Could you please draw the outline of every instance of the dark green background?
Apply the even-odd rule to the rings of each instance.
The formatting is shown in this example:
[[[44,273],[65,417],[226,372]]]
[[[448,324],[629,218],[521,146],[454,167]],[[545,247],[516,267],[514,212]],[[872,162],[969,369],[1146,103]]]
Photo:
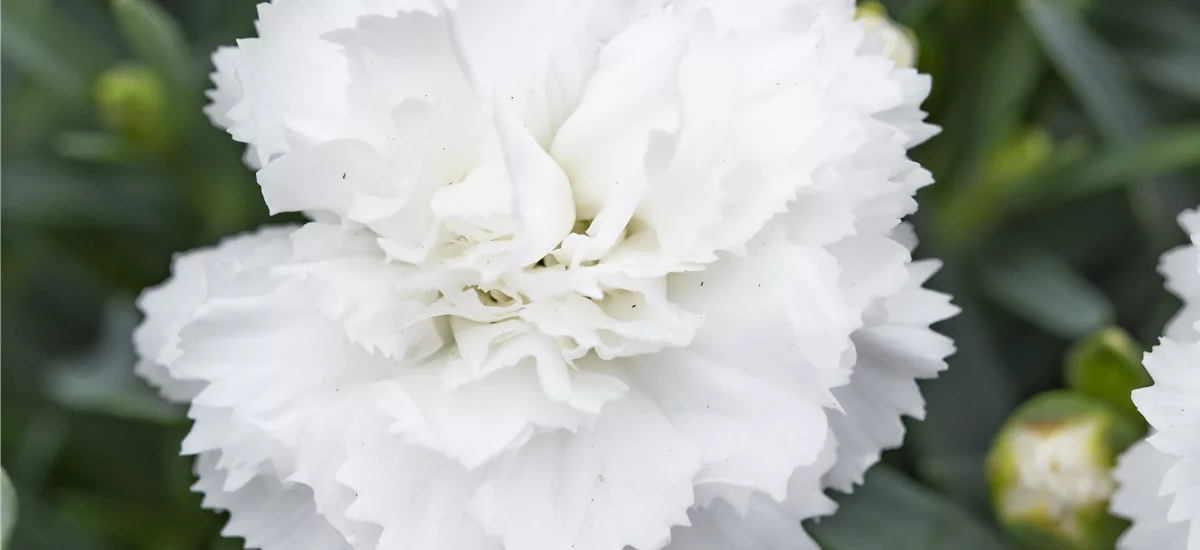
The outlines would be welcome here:
[[[905,448],[889,453],[866,487],[843,501],[843,512],[815,528],[828,549],[915,550],[1014,548],[996,534],[982,473],[983,455],[998,425],[1028,396],[1062,386],[1061,361],[1068,344],[1102,326],[1116,323],[1150,346],[1179,304],[1163,291],[1156,265],[1160,253],[1185,240],[1174,219],[1180,210],[1200,203],[1200,2],[1181,0],[897,0],[885,2],[893,16],[920,36],[920,69],[935,76],[927,111],[944,133],[912,153],[939,181],[920,194],[921,210],[914,220],[924,242],[917,255],[940,257],[947,264],[933,285],[952,293],[965,313],[941,326],[960,346],[947,374],[925,385],[929,419],[912,425]],[[2,306],[2,463],[18,487],[21,517],[13,547],[20,550],[105,549],[194,550],[241,547],[216,535],[223,518],[199,508],[199,497],[189,493],[189,460],[175,456],[186,427],[182,411],[163,405],[131,375],[129,332],[138,319],[130,303],[141,289],[165,279],[171,255],[269,221],[253,176],[240,162],[241,146],[199,116],[210,51],[252,33],[254,2],[239,0],[172,0],[159,3],[177,24],[162,25],[128,0],[122,27],[103,0],[4,0],[2,8]],[[162,140],[132,142],[102,123],[93,88],[96,77],[114,64],[141,62],[162,72],[168,88],[166,118],[139,122],[168,131]]]

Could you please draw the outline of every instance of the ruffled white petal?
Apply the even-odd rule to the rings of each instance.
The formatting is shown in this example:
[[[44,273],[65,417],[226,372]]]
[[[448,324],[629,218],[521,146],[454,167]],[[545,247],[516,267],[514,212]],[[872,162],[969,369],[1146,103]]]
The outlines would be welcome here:
[[[211,80],[215,87],[206,93],[211,102],[204,110],[214,125],[224,128],[231,126],[234,122],[228,114],[243,98],[242,86],[236,75],[236,62],[240,54],[238,49],[234,47],[221,47],[211,56],[215,71],[210,75]]]
[[[472,503],[472,510],[488,532],[501,538],[506,549],[576,548],[586,550],[632,547],[641,548],[662,548],[670,539],[670,526],[686,523],[686,511],[693,501],[692,480],[701,464],[693,441],[674,430],[651,400],[635,391],[607,407],[594,426],[573,434],[561,432],[536,436],[514,454],[499,461],[492,478],[485,482]]]
[[[831,439],[822,450],[816,461],[793,472],[788,484],[786,498],[780,501],[760,492],[743,491],[729,485],[708,485],[698,488],[698,494],[708,505],[689,510],[690,525],[673,528],[670,550],[739,550],[749,548],[775,550],[818,550],[817,546],[800,525],[802,519],[832,514],[837,506],[826,495],[822,477],[832,467],[837,455],[837,443]]]
[[[911,263],[908,269],[910,278],[904,290],[883,302],[880,318],[853,335],[857,358],[850,384],[832,390],[843,411],[828,411],[829,422],[838,444],[838,463],[826,476],[827,485],[844,492],[852,491],[853,485],[862,483],[866,469],[878,462],[882,450],[898,447],[903,443],[904,429],[902,416],[924,419],[924,403],[917,385],[917,380],[932,378],[946,368],[945,358],[955,351],[953,343],[947,338],[928,330],[930,324],[943,320],[957,313],[957,308],[949,304],[949,296],[925,289],[921,285],[938,269],[937,261]]]
[[[1161,260],[1159,271],[1166,277],[1166,288],[1183,301],[1183,307],[1167,325],[1165,337],[1182,342],[1192,342],[1200,340],[1200,328],[1195,327],[1200,320],[1200,208],[1183,212],[1178,220],[1190,237],[1192,245],[1180,247],[1166,253]]]
[[[1136,444],[1121,457],[1113,474],[1118,486],[1111,499],[1111,509],[1113,513],[1129,519],[1133,525],[1119,538],[1118,547],[1124,550],[1148,549],[1181,550],[1187,549],[1188,525],[1184,523],[1172,523],[1166,519],[1173,499],[1158,493],[1165,475],[1174,462],[1173,458],[1156,450],[1149,444],[1143,441]]]
[[[220,452],[200,454],[196,461],[195,470],[199,480],[192,489],[205,494],[203,507],[230,512],[232,518],[222,531],[224,536],[243,538],[247,548],[266,550],[351,550],[352,546],[316,512],[312,490],[301,484],[283,482],[268,471],[233,490],[223,488],[227,474],[218,468]]]

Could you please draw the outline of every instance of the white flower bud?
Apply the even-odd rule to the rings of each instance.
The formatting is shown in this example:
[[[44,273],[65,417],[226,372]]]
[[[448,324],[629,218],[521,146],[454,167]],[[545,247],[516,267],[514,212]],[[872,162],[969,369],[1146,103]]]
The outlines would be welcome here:
[[[900,67],[916,67],[918,48],[916,36],[911,30],[890,19],[883,5],[876,2],[867,2],[859,5],[856,16],[869,33],[874,33],[883,43],[883,52],[885,56],[891,59]]]

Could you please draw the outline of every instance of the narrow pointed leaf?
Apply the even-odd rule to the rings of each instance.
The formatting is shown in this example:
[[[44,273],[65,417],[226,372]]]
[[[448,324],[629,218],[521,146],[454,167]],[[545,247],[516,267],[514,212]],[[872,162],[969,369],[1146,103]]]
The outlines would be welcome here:
[[[1079,14],[1068,10],[1062,3],[1048,0],[1022,0],[1019,4],[1022,12],[1051,61],[1067,82],[1103,135],[1114,141],[1129,141],[1148,124],[1144,106],[1128,86],[1119,61],[1087,26],[1079,20]]]
[[[1177,52],[1168,54],[1144,55],[1136,56],[1134,65],[1143,78],[1153,86],[1187,100],[1200,103],[1200,52]]]
[[[981,286],[991,299],[1011,312],[1053,334],[1072,340],[1082,337],[1111,322],[1114,316],[1113,307],[1104,295],[1059,258],[1032,248],[1028,248],[988,259],[981,271]]]
[[[87,83],[87,76],[42,39],[39,34],[24,26],[18,18],[6,16],[0,19],[0,47],[6,63],[11,63],[40,82],[49,93],[66,101],[79,101],[86,97]]]
[[[1053,0],[1022,0],[1018,3],[1022,13],[1052,62],[1080,102],[1095,126],[1109,144],[1122,145],[1134,142],[1146,132],[1152,121],[1147,107],[1132,88],[1127,68],[1102,40],[1081,19],[1080,14]],[[1164,200],[1155,184],[1164,182],[1147,182],[1153,185],[1139,185],[1129,188],[1128,200],[1148,239],[1157,247],[1161,247],[1172,229]]]
[[[1116,189],[1125,184],[1140,185],[1143,178],[1165,173],[1193,168],[1200,165],[1200,125],[1190,124],[1157,131],[1135,144],[1111,148],[1095,155],[1076,165],[1070,174],[1064,174],[1061,184],[1054,187],[1049,195],[1052,200],[1059,201]]]

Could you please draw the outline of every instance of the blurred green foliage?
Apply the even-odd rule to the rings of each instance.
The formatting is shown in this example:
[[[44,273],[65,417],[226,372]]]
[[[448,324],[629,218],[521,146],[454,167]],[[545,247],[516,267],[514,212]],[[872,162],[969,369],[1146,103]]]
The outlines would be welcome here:
[[[911,425],[906,447],[889,453],[863,489],[840,500],[840,515],[811,526],[830,550],[1015,548],[1000,535],[988,505],[983,458],[996,431],[1026,397],[1064,386],[1062,360],[1071,342],[1109,324],[1123,327],[1143,346],[1153,343],[1178,305],[1164,290],[1155,269],[1160,253],[1184,240],[1173,218],[1200,198],[1200,1],[1183,0],[884,0],[892,17],[915,31],[921,44],[919,67],[935,77],[927,109],[944,133],[913,152],[939,182],[923,192],[915,223],[923,244],[917,255],[944,259],[945,267],[932,284],[953,294],[965,313],[941,326],[960,348],[943,377],[925,384],[928,419]],[[221,517],[202,510],[190,486],[190,461],[176,455],[187,425],[182,411],[163,405],[131,375],[132,300],[141,289],[165,279],[171,255],[269,221],[253,176],[241,163],[242,147],[205,122],[200,111],[211,51],[253,33],[253,0],[5,0],[0,8],[3,200],[0,206],[3,317],[2,461],[20,495],[20,517],[12,547],[19,550],[200,550],[240,548],[239,542],[218,539]]]

